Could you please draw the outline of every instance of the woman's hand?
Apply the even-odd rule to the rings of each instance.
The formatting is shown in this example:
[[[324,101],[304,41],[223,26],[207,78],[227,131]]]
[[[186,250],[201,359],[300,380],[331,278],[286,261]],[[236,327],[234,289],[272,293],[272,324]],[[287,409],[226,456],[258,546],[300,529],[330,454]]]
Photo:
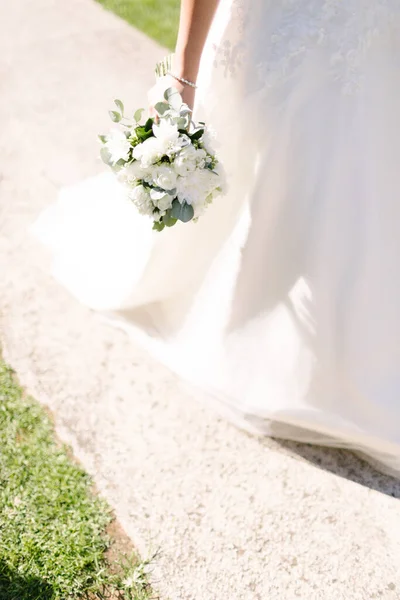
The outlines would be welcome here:
[[[195,99],[195,95],[196,89],[191,86],[180,82],[170,75],[165,75],[157,80],[156,84],[148,91],[148,97],[149,107],[148,112],[150,117],[154,117],[158,120],[158,117],[154,107],[157,102],[164,101],[164,97],[163,95],[166,88],[173,87],[181,94],[183,102],[187,104],[191,110],[193,110]]]

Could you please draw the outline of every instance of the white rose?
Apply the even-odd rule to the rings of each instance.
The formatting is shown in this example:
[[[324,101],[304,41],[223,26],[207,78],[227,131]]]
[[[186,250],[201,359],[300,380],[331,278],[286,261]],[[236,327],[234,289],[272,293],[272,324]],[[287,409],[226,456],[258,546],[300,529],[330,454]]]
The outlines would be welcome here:
[[[173,197],[170,195],[165,195],[157,201],[156,202],[156,206],[158,207],[160,211],[166,211],[171,208],[172,204]]]
[[[197,167],[196,152],[197,152],[193,145],[188,145],[181,149],[179,153],[176,157],[173,164],[176,172],[178,175],[185,176],[194,171]]]
[[[141,185],[136,185],[130,192],[128,196],[130,200],[134,203],[140,213],[144,215],[152,215],[154,208],[154,206],[149,194],[149,193],[145,187]]]
[[[138,179],[143,179],[146,174],[146,172],[141,166],[139,161],[136,160],[131,163],[126,165],[124,168],[119,171],[117,176],[119,181],[122,183],[130,185],[135,185]]]
[[[215,148],[219,146],[217,139],[216,132],[211,126],[207,126],[200,140],[200,143],[209,154],[214,155],[215,153]]]
[[[155,137],[151,137],[135,146],[132,152],[132,156],[137,160],[140,160],[141,164],[141,167],[146,168],[159,161],[164,154],[163,148],[161,146],[160,142]]]
[[[112,129],[106,138],[105,146],[109,152],[112,160],[113,164],[115,164],[121,159],[128,160],[131,146],[124,133],[117,129]]]
[[[162,211],[166,211],[167,209],[171,208],[173,197],[170,195],[165,193],[165,191],[160,191],[153,188],[149,188],[149,192],[151,200],[156,207]]]
[[[152,174],[152,178],[155,184],[165,190],[170,190],[176,187],[177,174],[172,168],[166,165],[160,165],[154,169]]]

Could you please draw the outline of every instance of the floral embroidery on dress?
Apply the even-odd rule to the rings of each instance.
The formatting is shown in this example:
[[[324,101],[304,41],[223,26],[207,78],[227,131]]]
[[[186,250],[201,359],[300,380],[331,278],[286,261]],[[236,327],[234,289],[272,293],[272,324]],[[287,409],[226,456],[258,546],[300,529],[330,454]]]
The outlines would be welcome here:
[[[226,38],[218,45],[213,43],[213,49],[215,54],[214,61],[214,67],[222,67],[224,77],[236,75],[238,69],[244,64],[244,60],[246,43],[246,27],[250,8],[248,0],[231,0],[231,18],[230,29],[235,29],[235,39],[238,40],[234,42],[230,39]],[[226,1],[226,6],[228,9],[228,4]]]
[[[362,85],[363,75],[363,63],[367,58],[369,49],[379,36],[393,29],[400,34],[400,0],[230,0],[231,22],[226,35],[219,45],[215,47],[215,58],[214,65],[222,67],[224,76],[235,76],[239,67],[245,68],[248,60],[256,68],[262,85],[272,86],[288,79],[303,62],[307,54],[319,49],[329,54],[329,69],[334,79],[340,82],[344,93],[353,93]],[[270,12],[272,25],[267,18]]]

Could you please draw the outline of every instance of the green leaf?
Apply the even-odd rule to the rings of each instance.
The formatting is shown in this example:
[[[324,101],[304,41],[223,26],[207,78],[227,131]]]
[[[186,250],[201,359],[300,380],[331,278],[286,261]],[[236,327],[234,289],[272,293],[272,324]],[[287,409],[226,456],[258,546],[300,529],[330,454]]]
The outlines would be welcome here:
[[[99,140],[104,144],[107,142],[107,136],[103,135],[98,135]]]
[[[154,106],[154,108],[160,116],[166,113],[169,109],[169,104],[165,102],[157,102]]]
[[[164,229],[165,225],[163,222],[159,222],[155,221],[153,224],[153,230],[160,232]]]
[[[171,213],[171,217],[186,223],[190,221],[194,216],[194,211],[193,207],[186,202],[180,203],[178,199],[175,199],[172,204]]]
[[[118,123],[121,119],[122,118],[120,113],[116,111],[109,111],[109,114],[112,121]]]
[[[154,121],[155,120],[151,117],[149,117],[146,122],[144,126],[145,131],[151,131]]]
[[[134,114],[134,119],[137,124],[141,119],[142,117],[142,115],[145,109],[144,108],[140,108],[136,110]]]
[[[125,114],[124,113],[124,106],[121,100],[117,99],[115,99],[114,102],[119,109],[120,109],[121,115]]]
[[[152,129],[151,129],[147,131],[146,130],[144,126],[138,126],[135,130],[137,137],[142,141],[144,141],[150,137],[153,137],[154,135]]]
[[[177,219],[172,217],[169,210],[166,214],[163,218],[163,220],[162,222],[166,225],[164,226],[170,227],[174,226],[177,222]]]
[[[113,162],[111,158],[111,155],[108,149],[104,145],[100,150],[100,156],[103,162],[107,165],[111,167],[113,164]]]
[[[200,139],[201,137],[204,133],[204,129],[199,129],[189,136],[190,137],[192,141]]]

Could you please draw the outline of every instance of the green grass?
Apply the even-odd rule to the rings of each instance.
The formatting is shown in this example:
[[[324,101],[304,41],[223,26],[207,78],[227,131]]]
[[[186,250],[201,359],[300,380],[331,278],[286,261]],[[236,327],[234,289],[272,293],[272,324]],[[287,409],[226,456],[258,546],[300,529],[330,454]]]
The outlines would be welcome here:
[[[12,372],[0,359],[0,600],[32,600],[117,599],[144,600],[149,598],[149,590],[146,581],[146,563],[138,564],[132,552],[121,555],[113,544],[119,545],[108,533],[114,524],[111,508],[94,493],[92,480],[72,458],[68,447],[56,440],[50,416],[39,404],[27,396],[16,382]]]
[[[157,41],[171,50],[175,47],[179,16],[179,8],[180,4],[179,0],[98,0],[104,7],[112,11]]]

